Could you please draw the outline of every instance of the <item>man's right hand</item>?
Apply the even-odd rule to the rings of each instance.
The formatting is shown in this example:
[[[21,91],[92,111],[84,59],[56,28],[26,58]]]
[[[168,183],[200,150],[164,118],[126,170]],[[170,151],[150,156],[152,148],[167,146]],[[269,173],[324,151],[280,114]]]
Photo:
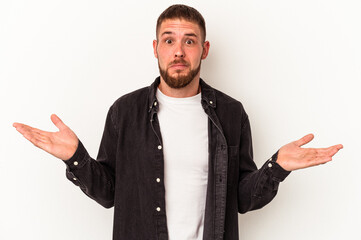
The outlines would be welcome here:
[[[59,130],[58,132],[48,132],[44,131],[19,123],[14,123],[13,125],[16,129],[19,132],[28,140],[36,146],[51,154],[56,157],[63,160],[67,160],[71,158],[74,154],[78,146],[79,141],[77,137],[73,131],[69,127],[65,125],[57,115],[51,114],[51,119],[54,124]]]

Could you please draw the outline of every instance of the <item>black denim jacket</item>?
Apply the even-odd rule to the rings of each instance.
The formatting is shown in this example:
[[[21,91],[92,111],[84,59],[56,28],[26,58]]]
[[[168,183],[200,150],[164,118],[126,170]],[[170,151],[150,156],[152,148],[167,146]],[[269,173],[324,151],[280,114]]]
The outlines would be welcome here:
[[[107,118],[97,160],[91,158],[80,141],[78,148],[72,158],[65,162],[67,166],[66,177],[80,188],[84,193],[106,208],[114,207],[114,217],[113,240],[164,240],[168,238],[165,202],[163,144],[157,115],[158,107],[156,96],[156,90],[160,81],[159,76],[150,87],[143,88],[121,97],[110,107]],[[238,239],[238,212],[242,213],[262,207],[271,201],[277,193],[278,185],[290,173],[283,169],[276,163],[277,153],[271,158],[258,170],[253,160],[251,134],[249,121],[241,103],[213,88],[200,79],[202,106],[209,118],[208,124],[209,140],[209,171],[205,213],[204,240],[234,240]]]

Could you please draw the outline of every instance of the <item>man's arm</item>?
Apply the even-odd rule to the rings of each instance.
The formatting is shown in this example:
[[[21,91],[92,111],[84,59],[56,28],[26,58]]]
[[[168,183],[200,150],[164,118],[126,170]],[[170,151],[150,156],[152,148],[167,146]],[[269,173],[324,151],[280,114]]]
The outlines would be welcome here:
[[[300,147],[309,142],[313,139],[313,135],[310,134],[298,140],[285,145],[275,154],[258,170],[253,160],[251,131],[248,116],[244,122],[240,145],[240,181],[238,187],[238,209],[240,213],[245,213],[245,212],[261,208],[270,202],[275,196],[277,194],[279,183],[285,179],[291,171],[318,165],[331,161],[333,156],[343,147],[341,144],[329,147],[330,148],[302,148]]]
[[[104,131],[97,159],[97,161],[91,158],[86,150],[73,131],[60,120],[60,118],[53,114],[51,117],[52,122],[58,127],[59,132],[47,132],[19,123],[14,123],[13,126],[27,139],[36,146],[43,150],[64,161],[67,166],[66,173],[67,178],[80,188],[83,192],[103,206],[108,208],[114,206],[114,170],[117,136],[112,119],[112,112],[110,108],[108,114]]]

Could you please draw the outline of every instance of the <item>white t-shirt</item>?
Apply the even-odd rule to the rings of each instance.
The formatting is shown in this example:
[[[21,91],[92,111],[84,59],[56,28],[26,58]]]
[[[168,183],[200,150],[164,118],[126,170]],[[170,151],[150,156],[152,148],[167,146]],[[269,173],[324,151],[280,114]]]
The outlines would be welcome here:
[[[156,94],[159,104],[158,116],[163,143],[164,161],[164,179],[167,221],[169,236],[169,240],[202,240],[203,234],[205,207],[208,175],[208,117],[204,111],[201,104],[201,93],[191,97],[185,98],[175,98],[166,96],[158,88]]]

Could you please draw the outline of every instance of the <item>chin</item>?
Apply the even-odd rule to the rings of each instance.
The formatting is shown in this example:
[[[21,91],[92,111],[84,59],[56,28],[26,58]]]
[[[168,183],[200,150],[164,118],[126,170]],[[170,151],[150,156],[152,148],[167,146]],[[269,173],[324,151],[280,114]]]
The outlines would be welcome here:
[[[181,74],[177,73],[169,76],[171,76],[171,77],[176,79],[183,78],[188,76],[188,74]]]

